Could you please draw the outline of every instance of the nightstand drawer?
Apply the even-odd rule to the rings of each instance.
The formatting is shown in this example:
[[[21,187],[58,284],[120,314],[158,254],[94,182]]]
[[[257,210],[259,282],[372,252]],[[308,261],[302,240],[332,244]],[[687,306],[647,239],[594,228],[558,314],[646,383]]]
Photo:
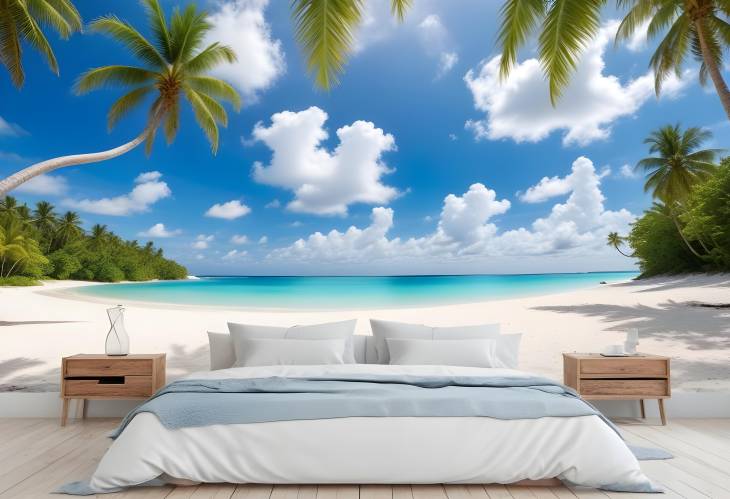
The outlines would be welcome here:
[[[65,377],[99,376],[152,376],[153,362],[147,359],[127,359],[123,358],[115,359],[80,359],[68,358],[65,364]]]
[[[615,358],[587,359],[580,360],[580,375],[584,377],[591,377],[591,375],[602,376],[608,377],[625,375],[634,378],[666,377],[668,374],[666,361],[661,359],[633,358]]]
[[[581,379],[580,384],[580,394],[587,397],[594,396],[616,396],[639,397],[648,398],[653,396],[662,397],[669,395],[669,385],[668,380],[634,379],[629,380],[617,379]]]
[[[85,398],[96,397],[150,397],[154,392],[152,376],[107,376],[96,379],[64,379],[64,391],[63,395],[67,397],[81,397]]]

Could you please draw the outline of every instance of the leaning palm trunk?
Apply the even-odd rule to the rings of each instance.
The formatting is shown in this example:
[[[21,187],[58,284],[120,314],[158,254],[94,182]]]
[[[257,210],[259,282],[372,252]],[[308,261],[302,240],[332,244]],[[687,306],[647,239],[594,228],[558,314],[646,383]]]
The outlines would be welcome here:
[[[722,75],[716,59],[712,57],[711,49],[708,43],[705,23],[703,18],[700,15],[694,22],[702,54],[703,61],[712,80],[723,107],[730,120],[730,91]]]
[[[697,257],[701,259],[704,259],[703,255],[702,255],[694,249],[690,242],[686,237],[683,232],[676,215],[672,214],[671,217],[680,236],[683,241],[690,251]]]
[[[122,145],[115,148],[99,152],[58,157],[40,162],[30,166],[0,181],[0,197],[4,196],[10,191],[25,182],[39,175],[45,174],[60,168],[70,166],[103,161],[117,157],[130,151],[145,141],[148,136],[154,129],[155,125],[149,125],[144,131],[132,140]]]

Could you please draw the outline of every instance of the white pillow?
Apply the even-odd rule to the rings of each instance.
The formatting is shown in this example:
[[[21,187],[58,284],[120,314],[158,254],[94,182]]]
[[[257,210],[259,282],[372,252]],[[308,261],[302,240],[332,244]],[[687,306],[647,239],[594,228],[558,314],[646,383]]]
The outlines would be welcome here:
[[[356,363],[352,337],[353,336],[357,319],[344,321],[309,325],[298,325],[291,327],[251,325],[228,322],[228,327],[235,345],[238,338],[253,339],[282,339],[287,338],[307,340],[326,339],[344,339],[343,363]]]
[[[390,365],[441,365],[488,368],[496,367],[495,353],[496,341],[492,339],[482,339],[418,340],[387,338],[387,342],[390,356]]]
[[[210,370],[217,370],[233,367],[236,361],[235,353],[232,339],[230,334],[224,333],[208,332],[210,355]]]
[[[519,353],[522,334],[503,334],[499,335],[495,338],[497,342],[495,354],[497,363],[496,367],[514,369],[518,369],[519,365]]]
[[[236,354],[236,367],[280,365],[311,365],[344,364],[343,356],[345,345],[345,339],[254,339],[238,338],[234,343]]]
[[[389,364],[389,354],[386,338],[431,340],[436,339],[452,340],[467,339],[493,339],[500,334],[500,323],[471,326],[441,327],[432,327],[423,325],[371,319],[370,321],[373,335],[375,340],[375,347],[377,355],[377,362],[381,364]]]

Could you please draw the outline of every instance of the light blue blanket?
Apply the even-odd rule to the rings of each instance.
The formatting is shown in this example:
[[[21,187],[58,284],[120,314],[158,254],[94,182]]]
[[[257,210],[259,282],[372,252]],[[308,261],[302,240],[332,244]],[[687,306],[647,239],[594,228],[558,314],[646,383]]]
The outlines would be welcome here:
[[[573,390],[547,378],[537,377],[497,377],[361,375],[326,378],[287,378],[281,377],[208,380],[180,380],[167,385],[146,402],[129,413],[112,435],[117,437],[139,412],[153,412],[167,429],[225,424],[260,423],[264,422],[355,417],[488,417],[507,420],[597,415],[613,426],[598,410],[578,397]]]
[[[129,413],[111,436],[117,437],[137,414],[147,412],[155,414],[167,429],[227,424],[242,424],[281,421],[359,417],[488,417],[507,420],[597,415],[618,432],[614,425],[592,406],[578,397],[573,390],[549,379],[540,377],[498,377],[367,375],[349,375],[329,378],[291,378],[277,377],[246,379],[182,380],[171,383],[159,391],[150,399]],[[660,492],[650,482],[642,484],[612,484],[604,486],[607,490],[638,492]],[[86,482],[76,482],[63,487],[57,492],[77,494],[93,493]]]

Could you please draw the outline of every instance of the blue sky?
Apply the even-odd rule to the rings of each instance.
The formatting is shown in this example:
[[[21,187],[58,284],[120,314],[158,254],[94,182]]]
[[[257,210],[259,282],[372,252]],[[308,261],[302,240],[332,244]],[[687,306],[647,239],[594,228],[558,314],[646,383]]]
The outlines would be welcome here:
[[[212,16],[215,37],[236,49],[241,63],[220,73],[244,94],[244,106],[221,132],[221,146],[215,157],[188,109],[183,113],[181,133],[170,147],[159,138],[149,159],[140,148],[111,161],[64,169],[13,194],[29,203],[48,198],[61,210],[79,210],[86,226],[101,222],[125,238],[151,240],[196,274],[478,273],[619,270],[632,269],[634,263],[604,245],[607,231],[627,232],[630,221],[651,203],[642,190],[643,181],[626,169],[647,153],[642,140],[655,127],[674,122],[713,129],[716,147],[726,143],[728,127],[715,93],[699,86],[692,62],[685,77],[669,81],[660,100],[653,95],[653,78],[647,69],[651,48],[638,38],[614,50],[612,37],[615,30],[608,12],[600,37],[585,53],[578,75],[556,109],[552,109],[530,45],[523,51],[512,78],[502,85],[493,76],[498,3],[465,0],[455,3],[418,0],[403,26],[390,20],[386,2],[369,0],[365,24],[357,37],[357,47],[338,86],[328,93],[313,88],[293,39],[288,3],[257,0],[198,1]],[[0,174],[10,173],[36,160],[114,147],[142,131],[144,114],[133,114],[108,133],[105,113],[120,91],[109,89],[78,97],[71,90],[76,76],[94,66],[134,62],[122,47],[102,36],[88,33],[53,43],[62,75],[52,75],[35,52],[25,56],[27,83],[19,93],[5,75],[0,80],[3,103],[0,107]],[[75,1],[85,21],[113,12],[147,32],[142,8],[136,1]],[[167,12],[181,2],[161,1]]]

